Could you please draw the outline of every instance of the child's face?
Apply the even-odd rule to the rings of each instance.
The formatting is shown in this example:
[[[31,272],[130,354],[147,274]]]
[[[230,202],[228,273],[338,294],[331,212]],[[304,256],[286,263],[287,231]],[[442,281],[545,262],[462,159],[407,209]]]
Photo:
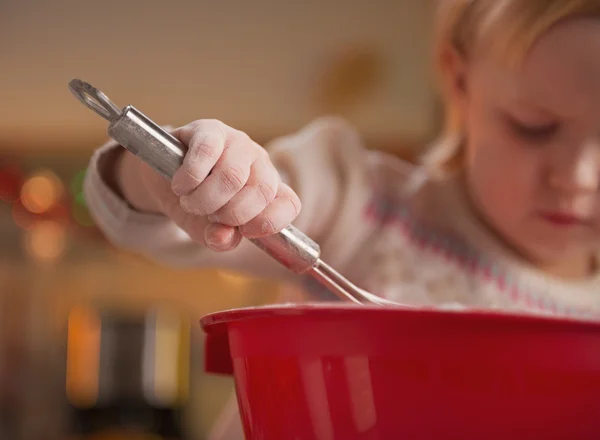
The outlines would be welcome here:
[[[474,202],[484,219],[515,248],[534,261],[543,264],[589,259],[590,253],[600,245],[600,20],[577,19],[558,25],[543,35],[533,47],[519,68],[511,68],[481,47],[468,62],[454,63],[455,84],[454,97],[464,114],[467,134],[466,180]]]

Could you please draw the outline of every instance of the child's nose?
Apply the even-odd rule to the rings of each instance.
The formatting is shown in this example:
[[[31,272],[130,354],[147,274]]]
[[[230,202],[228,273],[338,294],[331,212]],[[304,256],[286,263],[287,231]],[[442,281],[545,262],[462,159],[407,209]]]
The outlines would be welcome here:
[[[553,188],[557,190],[568,194],[586,192],[594,192],[598,191],[600,183],[600,144],[596,142],[584,145],[579,148],[569,148],[568,154],[562,154],[557,157],[553,165],[550,176],[550,183]]]

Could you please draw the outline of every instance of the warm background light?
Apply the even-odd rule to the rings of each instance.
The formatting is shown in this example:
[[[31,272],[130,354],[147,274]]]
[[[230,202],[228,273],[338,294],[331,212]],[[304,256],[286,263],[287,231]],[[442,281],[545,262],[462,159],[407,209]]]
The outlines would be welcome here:
[[[66,246],[66,231],[64,226],[54,221],[41,221],[33,226],[26,234],[26,247],[31,257],[36,260],[44,262],[51,262],[59,258],[65,250]]]
[[[24,206],[31,212],[36,214],[40,214],[49,211],[60,199],[63,192],[63,187],[61,181],[55,174],[50,171],[44,171],[30,177],[23,186],[21,192],[21,199]]]
[[[67,343],[66,388],[67,397],[71,404],[77,407],[90,407],[97,402],[99,393],[100,355],[101,323],[96,311],[88,307],[82,306],[75,306],[71,311],[68,318]]]

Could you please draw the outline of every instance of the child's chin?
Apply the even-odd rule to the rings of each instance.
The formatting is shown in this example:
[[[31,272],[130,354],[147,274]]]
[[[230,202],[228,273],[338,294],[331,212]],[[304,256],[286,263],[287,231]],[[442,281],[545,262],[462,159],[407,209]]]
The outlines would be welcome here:
[[[533,261],[544,267],[555,267],[568,266],[575,267],[574,263],[578,260],[583,262],[589,258],[593,252],[590,240],[584,243],[578,240],[558,240],[556,236],[554,239],[550,239],[542,244],[536,244],[532,246],[530,254]]]

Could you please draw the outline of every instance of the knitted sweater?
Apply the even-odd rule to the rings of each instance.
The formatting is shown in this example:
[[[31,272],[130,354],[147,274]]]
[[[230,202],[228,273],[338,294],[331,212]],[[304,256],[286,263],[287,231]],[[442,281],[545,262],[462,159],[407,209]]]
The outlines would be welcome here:
[[[600,309],[600,276],[592,276],[585,280],[570,281],[547,275],[512,253],[473,213],[458,174],[441,178],[429,177],[422,168],[404,162],[392,156],[365,149],[362,140],[350,126],[337,120],[321,119],[291,135],[276,139],[266,147],[284,179],[298,194],[302,202],[302,212],[294,224],[321,244],[323,259],[358,285],[371,292],[402,303],[427,306],[449,303],[479,308],[493,308],[584,316],[596,315]],[[272,278],[291,279],[292,275],[245,240],[236,250],[224,253],[213,252],[195,243],[180,229],[165,217],[134,211],[106,185],[103,175],[109,172],[102,159],[119,147],[112,142],[98,149],[92,158],[85,183],[85,194],[90,210],[98,225],[114,244],[170,265],[229,268]],[[317,287],[308,280],[301,280],[314,292]]]

